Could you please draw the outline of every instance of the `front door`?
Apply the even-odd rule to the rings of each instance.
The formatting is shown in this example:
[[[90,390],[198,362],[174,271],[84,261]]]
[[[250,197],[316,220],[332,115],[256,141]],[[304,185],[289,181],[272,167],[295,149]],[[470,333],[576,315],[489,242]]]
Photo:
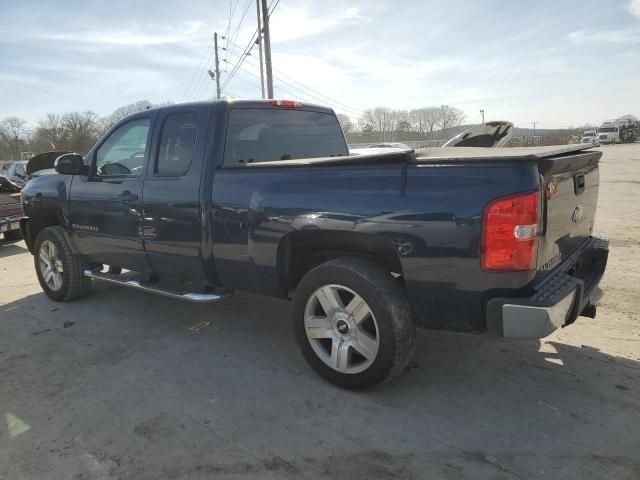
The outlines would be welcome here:
[[[144,249],[141,232],[142,220],[142,195],[143,177],[146,161],[149,155],[150,131],[151,119],[147,116],[139,116],[119,126],[92,152],[91,174],[87,177],[74,177],[69,196],[71,237],[76,249],[91,261],[138,271],[149,271],[149,266]]]

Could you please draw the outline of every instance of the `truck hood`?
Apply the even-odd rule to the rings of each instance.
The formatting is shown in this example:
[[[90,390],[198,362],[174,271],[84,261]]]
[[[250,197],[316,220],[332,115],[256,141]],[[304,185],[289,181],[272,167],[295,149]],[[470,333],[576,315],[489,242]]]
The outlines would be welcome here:
[[[442,147],[474,147],[497,148],[504,147],[511,137],[513,129],[513,123],[505,121],[490,121],[467,130],[446,142]]]
[[[53,169],[55,160],[60,156],[64,154],[70,152],[64,151],[53,151],[40,154],[33,157],[28,161],[26,169],[28,175],[32,177],[34,173],[38,172],[42,172],[41,174],[48,173],[56,173]],[[52,170],[49,172],[44,172],[46,170]]]

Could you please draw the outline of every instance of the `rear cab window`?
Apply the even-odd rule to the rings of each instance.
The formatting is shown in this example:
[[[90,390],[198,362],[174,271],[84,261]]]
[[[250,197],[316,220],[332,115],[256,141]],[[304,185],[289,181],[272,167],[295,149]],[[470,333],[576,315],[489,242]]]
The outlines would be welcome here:
[[[334,114],[314,111],[265,108],[236,108],[229,111],[224,157],[224,166],[240,166],[252,163],[270,161],[284,161],[296,159],[338,156],[348,156],[348,150],[340,125]]]

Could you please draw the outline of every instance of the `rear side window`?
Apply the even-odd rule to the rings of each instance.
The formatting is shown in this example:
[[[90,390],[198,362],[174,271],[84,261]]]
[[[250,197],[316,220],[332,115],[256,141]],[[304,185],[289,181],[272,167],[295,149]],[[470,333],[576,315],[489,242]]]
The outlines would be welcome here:
[[[185,112],[172,114],[167,116],[163,124],[160,138],[156,169],[156,176],[180,176],[185,175],[188,170],[192,160],[195,148],[197,133],[197,116],[195,112]]]
[[[349,155],[342,131],[334,114],[296,110],[257,109],[234,109],[229,114],[224,159],[226,167],[258,162]]]

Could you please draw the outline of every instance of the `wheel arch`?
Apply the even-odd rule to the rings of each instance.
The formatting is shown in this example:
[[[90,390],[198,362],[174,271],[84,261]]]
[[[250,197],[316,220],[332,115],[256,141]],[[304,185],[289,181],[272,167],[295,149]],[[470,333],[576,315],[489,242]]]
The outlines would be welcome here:
[[[284,296],[288,296],[294,290],[306,273],[321,264],[334,259],[344,257],[363,258],[384,266],[390,272],[397,274],[402,278],[403,273],[400,258],[394,245],[389,239],[379,235],[358,232],[327,230],[303,230],[292,232],[283,237],[278,245],[277,264],[278,283]]]
[[[66,231],[66,224],[62,212],[58,209],[46,208],[48,209],[40,209],[35,212],[30,212],[30,216],[21,220],[20,224],[28,249],[33,255],[36,241],[38,235],[43,229],[54,226],[61,226]]]

